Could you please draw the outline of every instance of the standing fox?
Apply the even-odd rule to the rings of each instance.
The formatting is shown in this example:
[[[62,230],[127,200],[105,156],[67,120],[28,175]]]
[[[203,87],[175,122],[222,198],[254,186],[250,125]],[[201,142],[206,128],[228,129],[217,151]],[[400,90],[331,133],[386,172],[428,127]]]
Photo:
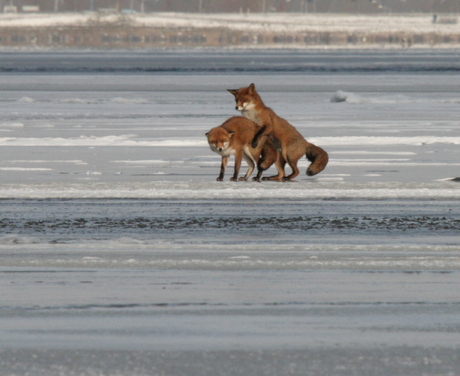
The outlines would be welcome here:
[[[279,174],[263,179],[266,180],[290,180],[296,177],[300,173],[296,163],[304,154],[311,163],[307,170],[307,175],[312,176],[317,174],[325,168],[328,162],[328,155],[323,149],[312,144],[305,140],[295,127],[284,119],[276,115],[274,111],[270,108],[266,107],[256,90],[254,83],[247,87],[234,90],[227,90],[235,96],[236,104],[236,110],[240,111],[244,117],[253,120],[261,127],[255,136],[252,142],[252,146],[255,147],[262,140],[268,137],[276,149],[278,154],[275,164]],[[284,169],[287,162],[292,170],[291,174],[286,177]]]
[[[251,120],[240,116],[235,116],[225,121],[221,126],[211,129],[206,135],[211,149],[222,156],[221,168],[217,181],[222,181],[229,158],[230,154],[235,154],[235,159],[234,174],[230,180],[235,181],[247,180],[252,173],[256,164],[258,169],[258,174],[253,180],[259,181],[263,171],[269,168],[277,160],[277,152],[269,140],[262,140],[254,148],[252,145],[254,138],[261,127]],[[248,164],[248,169],[244,177],[238,177],[243,157]]]

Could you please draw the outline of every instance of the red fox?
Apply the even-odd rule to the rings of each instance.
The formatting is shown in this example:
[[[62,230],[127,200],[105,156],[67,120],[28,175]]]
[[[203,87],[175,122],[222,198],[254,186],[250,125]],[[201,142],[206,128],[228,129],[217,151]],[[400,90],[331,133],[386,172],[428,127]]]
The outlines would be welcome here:
[[[217,181],[222,181],[229,158],[230,154],[235,154],[235,159],[234,174],[230,180],[235,181],[247,180],[253,171],[256,164],[259,172],[253,180],[260,181],[260,177],[264,170],[268,169],[277,159],[277,153],[270,141],[265,142],[261,140],[256,147],[252,148],[251,144],[257,132],[261,129],[256,123],[246,118],[240,116],[236,116],[227,120],[220,126],[213,128],[206,134],[210,148],[215,152],[222,156],[221,168]],[[244,158],[248,164],[248,169],[244,177],[237,178],[241,165],[242,158]]]
[[[252,142],[252,147],[255,147],[262,140],[268,136],[278,153],[278,157],[275,163],[279,175],[271,176],[263,180],[290,180],[296,177],[300,173],[296,163],[304,154],[311,163],[307,170],[307,175],[312,176],[317,174],[325,168],[328,162],[328,154],[323,149],[312,144],[305,140],[295,127],[284,119],[276,115],[274,111],[270,108],[266,107],[256,90],[253,83],[248,87],[242,88],[235,90],[227,90],[235,96],[236,104],[236,110],[240,111],[244,117],[253,120],[261,127],[255,136]],[[284,169],[287,162],[292,170],[291,174],[286,177]]]

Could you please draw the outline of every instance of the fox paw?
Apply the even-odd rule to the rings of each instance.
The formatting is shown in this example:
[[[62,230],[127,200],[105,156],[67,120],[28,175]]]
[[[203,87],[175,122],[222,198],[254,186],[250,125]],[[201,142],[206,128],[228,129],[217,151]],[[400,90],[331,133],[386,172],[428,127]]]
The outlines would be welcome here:
[[[284,177],[279,177],[273,176],[275,177],[265,177],[261,179],[264,181],[275,181],[284,182],[286,178]]]

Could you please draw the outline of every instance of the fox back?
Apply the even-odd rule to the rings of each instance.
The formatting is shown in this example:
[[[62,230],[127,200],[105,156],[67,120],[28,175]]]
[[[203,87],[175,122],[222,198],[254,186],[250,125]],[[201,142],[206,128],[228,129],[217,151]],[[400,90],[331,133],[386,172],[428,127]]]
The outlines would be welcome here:
[[[259,128],[253,121],[240,116],[235,116],[225,121],[222,125],[210,130],[206,135],[211,149],[221,155],[229,155],[236,152],[238,150],[242,150],[245,146],[249,145]]]

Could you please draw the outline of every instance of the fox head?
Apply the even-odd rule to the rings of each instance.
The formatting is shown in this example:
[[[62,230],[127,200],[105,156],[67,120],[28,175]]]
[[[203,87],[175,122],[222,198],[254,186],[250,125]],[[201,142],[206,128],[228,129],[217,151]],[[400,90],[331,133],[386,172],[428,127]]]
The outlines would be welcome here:
[[[256,103],[260,101],[260,98],[257,93],[253,83],[247,87],[234,90],[230,89],[227,89],[230,93],[234,95],[236,103],[235,109],[239,111],[250,111],[255,107]]]
[[[208,133],[204,134],[207,136],[209,145],[212,151],[220,154],[225,153],[229,149],[233,134],[236,132],[232,131],[228,131],[221,127],[212,128]]]

